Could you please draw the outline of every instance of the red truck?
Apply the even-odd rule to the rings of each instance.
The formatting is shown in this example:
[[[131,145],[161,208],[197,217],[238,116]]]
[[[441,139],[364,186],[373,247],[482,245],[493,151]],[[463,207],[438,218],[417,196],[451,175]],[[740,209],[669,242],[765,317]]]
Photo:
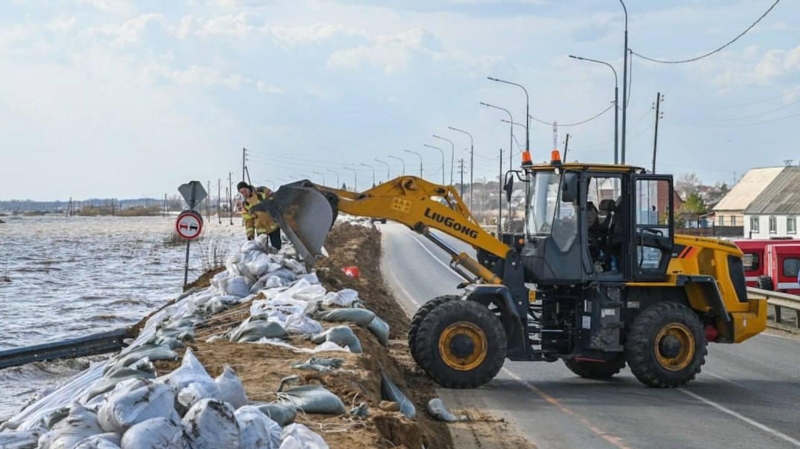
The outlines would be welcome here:
[[[732,240],[744,253],[743,263],[745,272],[747,286],[793,294],[800,294],[800,286],[798,282],[798,274],[800,270],[800,240],[775,239],[763,240],[742,240]]]

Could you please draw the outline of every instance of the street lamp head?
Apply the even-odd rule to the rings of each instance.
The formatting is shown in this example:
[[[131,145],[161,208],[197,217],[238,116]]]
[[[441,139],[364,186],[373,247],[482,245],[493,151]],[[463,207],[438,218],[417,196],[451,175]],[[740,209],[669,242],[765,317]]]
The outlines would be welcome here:
[[[494,81],[500,81],[497,79],[492,77],[488,77],[487,75],[487,79]]]
[[[573,55],[569,55],[570,58],[582,60],[584,58],[577,56]]]

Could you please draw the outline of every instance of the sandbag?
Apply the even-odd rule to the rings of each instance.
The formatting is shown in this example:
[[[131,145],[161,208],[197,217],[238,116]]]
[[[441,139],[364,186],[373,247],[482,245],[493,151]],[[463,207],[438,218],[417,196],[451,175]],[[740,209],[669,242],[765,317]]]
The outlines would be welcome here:
[[[367,327],[378,339],[380,343],[384,346],[388,346],[389,342],[389,337],[390,329],[389,325],[378,316],[376,315]]]
[[[347,413],[345,407],[340,398],[323,387],[318,385],[305,385],[277,393],[278,398],[281,403],[290,404],[296,408],[307,413],[331,414],[336,415]]]
[[[292,297],[297,300],[307,301],[322,301],[326,294],[326,290],[322,285],[316,284],[318,285],[309,285],[303,288],[299,289],[293,293]],[[298,282],[309,283],[308,279],[303,279]]]
[[[316,343],[320,343],[324,341],[329,341],[341,346],[347,346],[352,353],[362,353],[363,351],[359,340],[350,328],[346,326],[336,326],[329,329],[312,337],[312,342]]]
[[[316,273],[309,273],[311,274],[306,274],[298,276],[298,280],[305,280],[311,284],[312,285],[320,284],[319,278],[318,278]]]
[[[275,403],[260,404],[256,406],[259,410],[272,420],[282,427],[284,427],[289,424],[293,423],[296,417],[296,409],[293,407],[288,405]]]
[[[121,368],[98,380],[83,398],[84,401],[88,401],[99,395],[107,392],[115,388],[116,385],[125,381],[136,379],[153,379],[157,376],[152,372],[144,371],[132,368]]]
[[[204,399],[191,407],[182,420],[189,445],[194,449],[204,449],[237,448],[239,444],[239,436],[240,432],[233,408],[227,403],[214,399]]]
[[[268,255],[260,250],[260,247],[258,250],[250,251],[242,257],[241,266],[243,265],[247,272],[241,274],[248,274],[255,278],[259,278],[268,271],[271,261]]]
[[[42,432],[33,430],[35,431],[10,431],[0,432],[0,448],[9,449],[36,449]]]
[[[174,407],[175,398],[172,388],[163,384],[151,383],[143,387],[130,391],[115,392],[108,396],[107,402],[99,409],[98,420],[102,429],[106,432],[116,432],[121,434],[137,423],[158,417],[164,417],[177,421],[179,417]]]
[[[121,449],[185,449],[189,448],[187,440],[184,435],[184,429],[180,424],[167,418],[160,417],[141,422],[133,426],[125,432],[121,440]]]
[[[263,413],[258,407],[252,406],[245,406],[235,410],[235,417],[240,430],[239,440],[240,444],[239,449],[278,449],[281,443],[281,437],[282,431],[281,426]]]
[[[178,354],[165,345],[149,344],[145,344],[126,353],[113,360],[113,363],[109,363],[104,369],[104,375],[128,366],[146,357],[151,361],[162,360],[178,360]],[[158,336],[162,339],[173,337]]]
[[[235,296],[241,298],[250,294],[250,286],[246,278],[242,276],[235,276],[223,280],[220,288],[225,294]]]
[[[289,269],[296,274],[300,275],[301,274],[305,274],[306,272],[305,266],[300,262],[296,260],[289,258],[284,258],[282,262],[285,267]]]
[[[84,439],[103,432],[97,420],[97,416],[76,401],[70,407],[70,412],[68,416],[54,425],[52,429],[40,437],[38,443],[39,447],[46,449],[71,449]]]
[[[414,419],[416,414],[415,408],[413,404],[392,381],[388,378],[382,370],[381,373],[381,383],[382,397],[383,399],[395,402],[400,405],[400,410],[408,419]]]
[[[262,338],[285,338],[289,336],[286,330],[281,324],[274,321],[252,320],[248,318],[233,332],[230,338],[231,342],[252,342],[257,341]]]
[[[335,293],[330,293],[325,296],[323,300],[323,304],[327,306],[333,305],[337,305],[345,307],[349,307],[358,301],[358,292],[354,290],[350,289],[344,289],[340,291]]]
[[[219,394],[219,389],[215,383],[192,383],[180,390],[177,396],[177,401],[186,411],[196,403],[203,399],[210,398],[216,398]]]
[[[180,391],[185,388],[191,383],[199,383],[212,390],[215,386],[213,379],[208,374],[203,366],[194,355],[191,348],[187,348],[180,367],[168,374],[157,378],[154,382],[166,384],[173,387],[175,391]]]
[[[285,318],[285,324],[286,332],[294,334],[316,334],[322,332],[324,329],[320,323],[310,318],[304,314],[294,313]]]
[[[298,369],[311,370],[322,372],[328,372],[340,368],[344,361],[344,359],[338,358],[321,358],[313,357],[305,362],[299,362],[292,365],[292,368]]]
[[[450,412],[445,406],[440,398],[433,398],[428,402],[427,407],[429,413],[435,418],[442,421],[449,422],[465,421],[468,418],[465,416],[457,417]]]
[[[329,449],[328,445],[320,436],[301,424],[292,424],[283,429],[281,445],[279,449]]]
[[[218,388],[218,394],[217,399],[229,403],[235,410],[248,404],[248,399],[247,399],[244,387],[240,379],[229,365],[224,365],[223,373],[216,378],[215,382]]]
[[[369,325],[376,316],[374,312],[366,309],[354,308],[342,308],[338,309],[332,309],[316,313],[315,318],[322,321],[333,322],[352,322],[360,326],[365,327]]]
[[[120,449],[121,437],[115,433],[106,433],[104,434],[95,435],[81,441],[72,449]]]

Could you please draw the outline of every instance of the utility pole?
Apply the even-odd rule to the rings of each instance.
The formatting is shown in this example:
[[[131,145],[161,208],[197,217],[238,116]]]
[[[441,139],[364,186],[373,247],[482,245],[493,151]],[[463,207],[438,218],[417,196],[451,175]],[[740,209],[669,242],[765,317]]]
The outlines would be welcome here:
[[[567,161],[567,157],[569,138],[570,136],[568,132],[566,135],[566,136],[563,159],[564,163],[568,162]]]
[[[498,239],[502,239],[501,222],[502,224],[502,209],[503,187],[503,151],[500,147],[499,170],[499,176],[498,180],[499,188],[498,211],[497,236]]]
[[[621,164],[625,166],[626,160],[626,134],[627,112],[627,107],[628,85],[627,81],[628,77],[628,17],[627,8],[623,0],[619,0],[624,10],[625,18],[624,45],[623,74],[623,87],[622,98],[623,102],[622,111],[622,128],[621,151]]]
[[[462,157],[460,160],[460,194],[463,200],[464,184],[464,160]]]
[[[164,197],[164,201],[163,214],[164,216],[168,216],[168,203],[167,194],[165,194]]]
[[[233,200],[232,179],[232,172],[229,172],[229,182],[228,193],[229,209],[230,225],[233,225]]]
[[[216,206],[218,217],[218,224],[222,224],[221,217],[221,180],[222,179],[218,178],[218,191],[217,202]]]
[[[211,197],[209,194],[206,198],[206,216],[210,218],[210,205]],[[210,180],[208,180],[207,183],[207,192],[211,192],[211,187]]]
[[[659,120],[662,118],[660,110],[660,104],[664,99],[663,95],[658,92],[654,107],[656,112],[655,116],[654,148],[653,146],[652,174],[656,172],[656,159],[658,132],[658,128]]]
[[[243,148],[242,157],[242,181],[246,181],[245,175],[246,173],[246,148]]]

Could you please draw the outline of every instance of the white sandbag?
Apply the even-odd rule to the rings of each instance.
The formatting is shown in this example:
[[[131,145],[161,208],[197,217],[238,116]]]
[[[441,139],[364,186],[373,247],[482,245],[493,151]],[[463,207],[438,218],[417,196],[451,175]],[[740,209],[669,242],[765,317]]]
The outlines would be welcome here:
[[[81,441],[72,449],[120,449],[121,439],[120,435],[113,433],[107,433],[103,434],[95,435]]]
[[[338,345],[348,347],[351,352],[356,353],[361,353],[363,352],[361,344],[357,337],[349,327],[345,326],[336,326],[329,329],[312,337],[311,341],[315,343],[322,343],[323,341],[327,341],[335,343]]]
[[[346,413],[345,407],[340,398],[321,385],[304,385],[277,393],[279,402],[291,405],[298,409],[309,413],[332,414],[337,415]]]
[[[199,361],[194,355],[191,348],[187,348],[180,366],[172,372],[155,380],[156,383],[162,383],[173,387],[175,391],[179,391],[193,383],[203,384],[203,386],[213,390],[215,384],[213,380]]]
[[[329,351],[335,351],[350,352],[352,351],[348,348],[343,347],[331,341],[326,341],[316,347],[309,352],[314,353]]]
[[[250,342],[257,341],[262,338],[284,338],[288,337],[288,333],[281,323],[274,321],[253,320],[248,317],[231,335],[230,342]]]
[[[228,365],[224,365],[224,369],[222,374],[218,376],[215,380],[218,390],[217,398],[222,401],[229,403],[235,410],[249,403],[242,382],[235,372]]]
[[[5,431],[0,433],[0,448],[9,449],[33,449],[37,448],[38,441],[41,435],[41,431]],[[278,437],[280,441],[280,435]]]
[[[306,274],[298,276],[299,281],[300,280],[305,280],[311,284],[311,285],[315,285],[320,284],[320,282],[318,278],[316,273],[309,273],[311,274]]]
[[[192,407],[186,414],[182,420],[189,444],[194,449],[206,449],[237,448],[239,444],[239,429],[233,408],[227,403],[214,399],[203,399]]]
[[[300,275],[301,274],[305,274],[306,272],[305,266],[300,262],[289,257],[283,259],[282,264],[296,274]]]
[[[254,251],[249,252],[243,256],[241,264],[243,265],[249,275],[255,278],[259,278],[267,272],[271,261],[267,254],[258,249]]]
[[[330,322],[352,322],[360,326],[365,327],[369,325],[376,317],[375,313],[369,310],[360,308],[336,308],[317,313],[313,316],[318,320]]]
[[[281,446],[278,449],[329,449],[328,445],[320,436],[301,424],[292,424],[283,429]]]
[[[388,324],[376,315],[367,327],[378,339],[380,343],[384,346],[388,346],[389,342],[389,338],[390,328]]]
[[[39,438],[39,447],[46,449],[71,449],[83,440],[97,434],[104,433],[97,420],[97,416],[76,401],[70,407],[69,415],[54,425],[52,429]]]
[[[182,425],[166,418],[154,418],[135,425],[126,431],[123,436],[121,442],[121,449],[184,449],[188,448],[188,443],[184,435],[184,430]]]
[[[163,384],[151,383],[143,387],[130,391],[117,392],[109,396],[106,403],[99,409],[98,420],[104,432],[116,432],[121,434],[129,428],[138,423],[152,418],[161,417],[169,418],[177,421],[179,417],[174,408],[175,397],[172,388]]]
[[[278,449],[281,443],[282,430],[280,425],[268,417],[258,408],[254,406],[244,406],[237,409],[235,413],[236,420],[240,429],[240,444],[239,449]]]
[[[242,248],[239,248],[239,252],[242,253],[242,258],[251,252],[256,251],[263,251],[262,246],[258,244],[258,240],[248,240],[242,244]]]
[[[318,322],[301,313],[294,313],[285,318],[285,325],[286,331],[292,334],[316,334],[323,331],[322,325]]]
[[[234,264],[227,267],[226,271],[221,272],[212,277],[211,282],[210,282],[212,286],[221,291],[225,282],[230,278],[238,275],[238,269],[234,268],[236,264]]]
[[[294,293],[293,298],[297,300],[307,301],[322,301],[327,291],[323,286],[318,284],[316,285],[310,285],[307,287],[301,289]],[[309,282],[304,279],[303,282]]]
[[[223,280],[220,289],[227,295],[231,295],[240,298],[244,297],[250,294],[250,284],[248,284],[247,279],[243,276],[233,276]]]
[[[178,392],[177,399],[178,403],[186,409],[191,408],[196,403],[203,399],[210,398],[216,398],[219,394],[219,390],[215,383],[197,383],[193,382]]]
[[[323,300],[323,304],[328,306],[333,305],[337,305],[345,307],[349,307],[353,305],[358,299],[358,292],[354,290],[350,289],[343,289],[338,292],[334,293],[330,293],[325,296]]]

